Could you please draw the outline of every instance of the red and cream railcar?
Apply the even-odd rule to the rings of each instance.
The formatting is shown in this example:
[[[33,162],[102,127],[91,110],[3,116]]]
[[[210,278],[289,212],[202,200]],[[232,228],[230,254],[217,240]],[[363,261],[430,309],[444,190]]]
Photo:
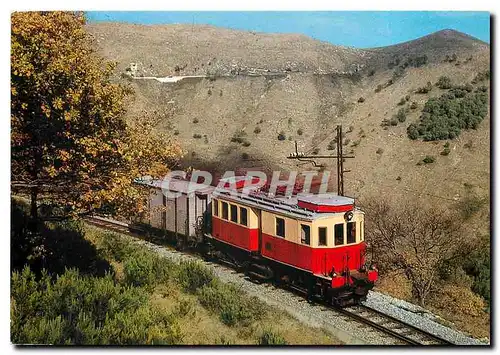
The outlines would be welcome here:
[[[309,294],[318,294],[340,304],[363,299],[377,278],[376,268],[365,266],[364,213],[356,207],[352,198],[330,194],[301,194],[291,197],[268,197],[263,194],[255,193],[248,195],[238,192],[218,189],[212,198],[212,228],[209,237],[219,245],[231,248],[239,262],[247,263],[247,270],[252,270],[263,277],[272,277],[306,286]]]

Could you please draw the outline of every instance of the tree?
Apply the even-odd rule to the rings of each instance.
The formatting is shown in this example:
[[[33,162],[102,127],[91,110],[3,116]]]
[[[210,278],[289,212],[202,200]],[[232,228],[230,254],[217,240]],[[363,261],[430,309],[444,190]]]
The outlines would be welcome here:
[[[36,231],[36,225],[39,220],[40,198],[50,207],[50,215],[64,218],[91,212],[119,213],[124,211],[139,212],[144,208],[145,193],[133,183],[135,178],[146,175],[161,177],[176,160],[180,152],[179,148],[154,130],[155,123],[153,117],[142,117],[127,124],[124,118],[126,111],[125,99],[133,93],[128,87],[112,82],[111,78],[115,64],[104,61],[96,52],[92,36],[85,31],[85,18],[82,13],[70,12],[20,12],[12,14],[11,53],[11,129],[12,187],[22,189],[30,193],[32,230]]]
[[[367,218],[367,241],[381,272],[394,271],[401,271],[411,283],[413,296],[422,306],[431,292],[435,290],[436,283],[439,279],[439,270],[441,265],[460,256],[460,251],[465,249],[461,226],[458,218],[450,213],[433,208],[428,210],[419,205],[409,203],[399,208],[391,207],[386,200],[377,199],[368,201],[363,205]]]

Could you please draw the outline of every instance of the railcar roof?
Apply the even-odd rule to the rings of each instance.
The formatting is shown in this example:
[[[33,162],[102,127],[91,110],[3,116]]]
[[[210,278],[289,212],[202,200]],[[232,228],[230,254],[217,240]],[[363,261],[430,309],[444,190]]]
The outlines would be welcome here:
[[[262,193],[253,193],[248,195],[226,189],[214,189],[213,198],[220,198],[268,211],[299,219],[312,221],[313,220],[337,216],[344,212],[315,212],[298,206],[298,200],[305,197],[312,198],[317,198],[319,202],[329,198],[339,201],[345,202],[346,199],[350,200],[351,205],[355,203],[353,198],[331,194],[301,194],[288,197],[284,196],[277,196],[269,197]],[[354,211],[360,211],[356,206]]]
[[[168,184],[163,185],[164,181],[159,179],[153,179],[145,177],[146,178],[136,179],[135,182],[139,184],[159,189],[166,188],[168,187],[168,190],[174,192],[179,192],[185,194],[194,194],[196,193],[204,195],[212,194],[215,189],[215,187],[203,184],[194,183],[187,180],[176,179],[174,178],[169,180]]]

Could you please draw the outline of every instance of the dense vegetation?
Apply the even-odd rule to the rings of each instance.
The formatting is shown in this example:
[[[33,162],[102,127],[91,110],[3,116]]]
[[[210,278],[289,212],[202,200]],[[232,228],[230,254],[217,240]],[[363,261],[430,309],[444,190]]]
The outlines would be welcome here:
[[[364,206],[367,218],[367,240],[382,275],[404,275],[410,288],[410,298],[422,305],[429,303],[452,313],[463,312],[474,317],[484,317],[491,301],[490,290],[491,275],[490,262],[490,235],[480,236],[471,235],[466,230],[463,221],[471,218],[480,212],[487,204],[486,200],[469,191],[466,198],[457,203],[455,208],[446,211],[438,208],[425,208],[409,203],[395,208],[382,199],[365,201]],[[398,281],[398,287],[403,287],[404,282]]]
[[[191,344],[197,325],[191,323],[194,316],[200,313],[199,309],[228,329],[233,329],[245,343],[268,345],[286,344],[279,325],[274,323],[275,318],[288,319],[282,313],[271,309],[255,298],[248,296],[235,285],[222,283],[212,271],[197,261],[175,263],[142,246],[116,234],[103,232],[74,221],[60,222],[45,222],[40,230],[46,250],[43,254],[38,253],[38,248],[30,243],[25,233],[28,207],[15,199],[12,205],[13,212],[11,236],[13,251],[11,293],[11,341],[17,344],[70,344],[92,345]],[[220,337],[216,334],[203,341],[226,345],[235,342],[235,335]],[[167,299],[177,292],[183,295],[171,300],[173,306],[167,309],[157,302],[154,298]],[[313,342],[330,341],[323,335]],[[186,335],[186,323],[193,330]]]
[[[429,141],[453,139],[459,136],[462,130],[475,129],[488,113],[488,95],[486,87],[477,88],[473,93],[473,86],[469,85],[455,87],[437,98],[430,98],[424,106],[418,124],[413,123],[407,128],[408,137],[412,139],[421,139],[425,141]],[[441,80],[441,85],[447,88],[445,80]]]

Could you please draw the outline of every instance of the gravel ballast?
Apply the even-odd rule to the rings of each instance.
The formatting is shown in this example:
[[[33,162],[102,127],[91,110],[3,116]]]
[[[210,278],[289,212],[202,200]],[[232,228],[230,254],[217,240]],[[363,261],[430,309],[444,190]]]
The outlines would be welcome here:
[[[305,298],[289,291],[277,288],[273,285],[264,283],[260,284],[252,282],[243,274],[237,272],[233,269],[216,263],[206,262],[196,256],[181,252],[174,249],[123,235],[136,243],[140,244],[151,250],[176,262],[192,260],[201,261],[217,275],[223,282],[232,283],[239,287],[246,293],[259,299],[269,305],[285,311],[306,325],[313,327],[322,328],[346,344],[387,345],[401,345],[398,340],[357,322],[322,305],[308,303]],[[370,291],[365,305],[389,315],[425,331],[433,334],[458,345],[489,345],[478,340],[438,323],[439,317],[424,309],[411,303],[388,296],[378,292]]]

